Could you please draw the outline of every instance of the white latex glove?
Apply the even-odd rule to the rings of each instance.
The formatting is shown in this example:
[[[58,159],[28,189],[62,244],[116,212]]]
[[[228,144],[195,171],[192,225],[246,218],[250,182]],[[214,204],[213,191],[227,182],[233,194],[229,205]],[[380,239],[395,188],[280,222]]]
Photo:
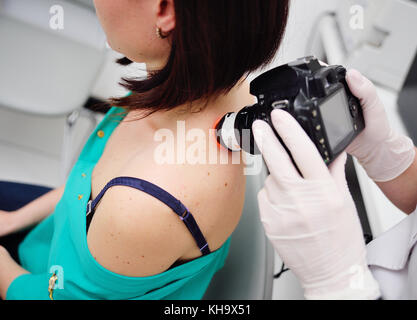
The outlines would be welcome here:
[[[262,153],[271,174],[267,177],[264,188],[258,194],[260,214],[267,236],[284,262],[299,279],[304,289],[306,299],[375,299],[379,297],[379,287],[367,267],[365,245],[359,219],[345,179],[344,165],[346,160],[346,152],[340,156],[327,168],[314,144],[293,117],[283,110],[274,110],[271,115],[274,127],[293,156],[294,160],[301,172],[302,176],[297,172],[287,153],[266,122],[258,120],[254,122],[252,129],[258,146]]]
[[[357,70],[352,69],[347,72],[346,80],[352,93],[360,100],[362,107],[366,126],[364,131],[347,147],[346,152],[357,158],[367,173],[369,177],[375,181],[381,182],[393,180],[404,172],[413,162],[415,155],[414,145],[411,139],[392,130],[389,123],[382,103],[377,95],[375,87],[370,80],[361,75]]]

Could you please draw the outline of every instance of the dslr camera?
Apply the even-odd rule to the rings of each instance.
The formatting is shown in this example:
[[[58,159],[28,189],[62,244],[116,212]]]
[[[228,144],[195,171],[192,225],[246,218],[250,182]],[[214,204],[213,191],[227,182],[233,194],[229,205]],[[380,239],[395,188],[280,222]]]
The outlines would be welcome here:
[[[275,109],[282,109],[288,112],[295,118],[317,147],[324,161],[328,165],[344,150],[365,127],[362,110],[359,100],[351,93],[345,79],[346,69],[340,65],[328,66],[322,66],[314,56],[308,56],[278,67],[264,73],[250,82],[250,93],[257,97],[257,104],[245,107],[237,113],[228,113],[215,124],[217,142],[231,151],[245,151],[252,154],[259,154],[251,129],[253,122],[258,119],[263,120],[270,124],[275,134],[291,157],[290,153],[274,128],[271,121],[271,112]]]

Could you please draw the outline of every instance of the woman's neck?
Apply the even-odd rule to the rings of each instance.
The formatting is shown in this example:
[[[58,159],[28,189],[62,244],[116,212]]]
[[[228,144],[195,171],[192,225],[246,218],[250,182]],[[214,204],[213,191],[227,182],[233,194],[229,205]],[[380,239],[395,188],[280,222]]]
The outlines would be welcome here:
[[[200,100],[178,106],[171,110],[156,112],[143,119],[152,129],[170,128],[175,127],[178,121],[184,121],[190,123],[198,123],[204,127],[206,123],[209,127],[216,120],[228,112],[236,112],[243,107],[239,102],[242,101],[242,97],[249,97],[249,86],[247,81],[242,80],[225,95],[220,95],[208,102],[206,107],[204,108],[206,101]],[[132,118],[136,118],[136,111],[132,111]]]

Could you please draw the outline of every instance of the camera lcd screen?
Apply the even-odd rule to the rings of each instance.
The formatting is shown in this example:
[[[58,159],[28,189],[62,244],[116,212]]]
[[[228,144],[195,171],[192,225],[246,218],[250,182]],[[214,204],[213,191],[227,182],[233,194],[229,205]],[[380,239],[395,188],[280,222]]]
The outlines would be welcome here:
[[[329,98],[323,103],[320,106],[321,115],[324,123],[331,149],[335,149],[338,145],[345,138],[353,131],[353,126],[346,95],[345,90],[341,89],[335,94]]]

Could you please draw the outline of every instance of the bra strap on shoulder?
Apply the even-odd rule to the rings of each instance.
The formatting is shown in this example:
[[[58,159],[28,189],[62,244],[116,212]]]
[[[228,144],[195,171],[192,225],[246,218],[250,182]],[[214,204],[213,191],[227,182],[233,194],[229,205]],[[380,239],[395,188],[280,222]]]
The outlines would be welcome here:
[[[197,243],[198,246],[203,255],[209,254],[210,252],[210,248],[209,250],[208,244],[196,222],[192,214],[186,209],[185,215],[184,216],[180,216],[180,218],[185,224]]]
[[[193,216],[183,203],[163,189],[150,182],[138,178],[121,176],[114,178],[110,181],[105,186],[93,201],[89,200],[87,204],[87,218],[91,221],[92,215],[89,216],[90,212],[94,211],[97,204],[103,196],[107,189],[113,186],[118,185],[130,186],[149,194],[163,202],[173,210],[180,218],[184,223],[194,238],[199,248],[203,255],[209,254],[211,252],[207,242]]]

